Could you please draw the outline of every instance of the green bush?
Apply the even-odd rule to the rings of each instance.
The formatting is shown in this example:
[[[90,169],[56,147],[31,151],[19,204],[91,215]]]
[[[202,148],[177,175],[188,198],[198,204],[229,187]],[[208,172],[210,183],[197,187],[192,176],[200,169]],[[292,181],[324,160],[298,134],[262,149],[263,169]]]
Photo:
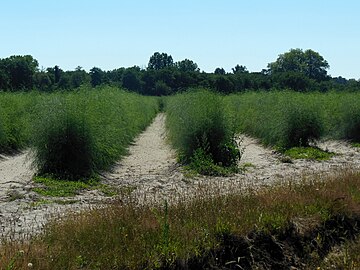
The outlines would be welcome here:
[[[108,169],[127,152],[127,148],[136,135],[147,126],[156,114],[158,107],[158,99],[129,93],[115,88],[106,87],[100,89],[90,90],[86,88],[76,92],[66,93],[58,93],[47,96],[39,106],[42,113],[36,125],[37,129],[34,133],[35,163],[40,175],[50,175],[55,178],[73,180],[78,180],[91,177],[95,173]]]
[[[232,123],[225,110],[223,104],[223,98],[217,94],[204,90],[197,90],[174,96],[167,99],[166,109],[167,117],[166,123],[170,140],[179,153],[181,160],[188,164],[192,163],[194,167],[199,168],[198,164],[211,164],[222,167],[234,167],[240,158],[240,153],[234,138],[234,132]],[[203,165],[199,172],[207,174],[211,174],[212,169],[207,171]]]

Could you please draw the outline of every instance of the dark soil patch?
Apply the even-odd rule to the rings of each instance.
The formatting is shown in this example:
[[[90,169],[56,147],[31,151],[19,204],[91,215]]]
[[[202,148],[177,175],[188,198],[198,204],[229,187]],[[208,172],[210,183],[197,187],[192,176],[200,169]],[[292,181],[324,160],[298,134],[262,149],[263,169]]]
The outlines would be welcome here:
[[[200,257],[194,257],[186,261],[179,259],[175,265],[164,267],[164,269],[307,269],[321,262],[334,246],[340,245],[346,241],[354,240],[360,231],[360,216],[356,216],[336,215],[321,224],[303,232],[298,228],[297,224],[292,223],[284,230],[280,232],[275,231],[271,232],[255,231],[245,236],[239,236],[228,234],[221,235],[221,244],[219,248],[207,252]]]

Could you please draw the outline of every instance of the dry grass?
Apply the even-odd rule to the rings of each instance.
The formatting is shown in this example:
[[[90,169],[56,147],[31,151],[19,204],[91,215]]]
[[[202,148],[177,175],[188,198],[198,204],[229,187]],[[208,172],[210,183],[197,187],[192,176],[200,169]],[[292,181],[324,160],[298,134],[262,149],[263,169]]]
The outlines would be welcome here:
[[[0,254],[0,269],[26,269],[31,262],[35,269],[149,269],[172,266],[177,260],[187,261],[221,245],[221,235],[228,234],[243,236],[254,230],[269,232],[285,230],[291,221],[303,219],[305,227],[322,223],[335,214],[358,215],[360,208],[360,175],[349,170],[327,179],[312,177],[300,184],[291,184],[245,193],[234,193],[227,195],[209,195],[213,191],[201,190],[194,200],[189,201],[185,198],[172,205],[138,205],[134,202],[123,203],[118,202],[105,208],[87,211],[50,224],[42,235],[27,243],[15,242],[4,242]],[[358,253],[353,258],[360,258]]]

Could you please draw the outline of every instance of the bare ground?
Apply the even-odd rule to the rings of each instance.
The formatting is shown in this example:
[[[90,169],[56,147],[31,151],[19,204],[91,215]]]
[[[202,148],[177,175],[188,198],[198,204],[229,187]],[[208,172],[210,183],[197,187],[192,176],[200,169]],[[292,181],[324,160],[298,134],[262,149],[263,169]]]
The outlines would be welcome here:
[[[241,147],[244,151],[239,165],[244,168],[244,172],[228,177],[222,177],[186,176],[176,160],[176,154],[166,141],[165,122],[165,114],[159,114],[154,121],[134,142],[129,149],[129,155],[125,157],[115,165],[112,171],[103,174],[103,182],[119,190],[120,194],[132,194],[140,203],[151,200],[158,201],[192,197],[197,189],[207,186],[218,192],[231,192],[249,188],[255,188],[267,186],[281,182],[298,181],[316,173],[319,177],[333,174],[345,168],[360,170],[360,150],[342,141],[326,141],[317,143],[319,147],[336,153],[337,155],[329,160],[321,162],[305,160],[295,160],[291,163],[283,163],[280,156],[276,152],[261,145],[255,139],[243,136],[241,140]],[[91,190],[85,191],[71,199],[74,203],[65,205],[54,202],[54,198],[49,198],[41,196],[32,191],[34,185],[32,178],[34,171],[31,167],[31,155],[27,152],[12,156],[0,156],[0,235],[8,237],[28,236],[39,231],[50,218],[57,219],[67,215],[67,210],[75,211],[103,205],[110,199],[97,190]],[[68,200],[68,198],[57,198],[57,200]]]

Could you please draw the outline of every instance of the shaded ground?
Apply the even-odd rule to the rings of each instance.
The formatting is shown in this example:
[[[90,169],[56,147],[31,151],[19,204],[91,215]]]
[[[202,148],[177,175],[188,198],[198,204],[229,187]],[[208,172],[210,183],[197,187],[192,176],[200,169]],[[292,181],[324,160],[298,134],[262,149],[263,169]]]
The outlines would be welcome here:
[[[186,177],[177,163],[175,153],[166,142],[165,121],[165,114],[159,114],[154,121],[134,142],[129,149],[129,155],[115,165],[112,171],[103,175],[103,182],[116,188],[121,194],[132,193],[140,202],[152,200],[161,201],[166,198],[170,201],[179,197],[191,197],[195,188],[210,186],[217,192],[233,192],[241,189],[262,187],[271,185],[280,181],[298,181],[316,173],[320,177],[332,174],[336,171],[349,167],[354,170],[358,170],[360,166],[360,150],[351,146],[345,142],[327,141],[319,143],[320,147],[339,154],[330,160],[321,162],[302,160],[296,160],[291,163],[283,163],[280,156],[272,150],[263,147],[254,139],[244,136],[241,145],[244,150],[243,156],[239,165],[245,168],[245,172],[228,177]],[[67,198],[57,198],[61,203],[54,202],[54,198],[43,197],[32,191],[34,184],[31,180],[34,171],[30,168],[31,160],[30,153],[26,152],[15,156],[0,156],[0,234],[7,235],[27,235],[37,231],[55,213],[54,218],[60,218],[68,210],[77,211],[86,208],[102,205],[110,199],[97,190],[89,190],[71,198],[71,204],[66,204]]]

